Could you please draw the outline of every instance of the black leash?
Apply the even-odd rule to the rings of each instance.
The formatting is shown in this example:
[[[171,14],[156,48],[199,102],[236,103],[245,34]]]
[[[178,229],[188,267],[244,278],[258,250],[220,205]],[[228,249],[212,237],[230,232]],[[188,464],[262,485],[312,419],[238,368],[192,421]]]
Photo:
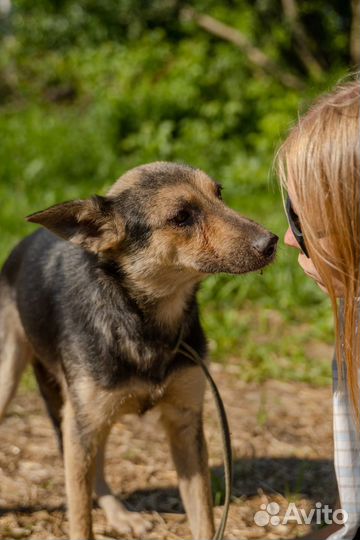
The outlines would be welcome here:
[[[194,362],[201,367],[210,386],[215,402],[218,414],[221,431],[223,447],[224,463],[225,489],[225,498],[222,517],[219,525],[212,540],[222,540],[223,538],[231,500],[232,484],[232,461],[231,438],[227,417],[223,402],[217,387],[207,367],[202,359],[194,349],[182,340],[180,334],[176,350]]]

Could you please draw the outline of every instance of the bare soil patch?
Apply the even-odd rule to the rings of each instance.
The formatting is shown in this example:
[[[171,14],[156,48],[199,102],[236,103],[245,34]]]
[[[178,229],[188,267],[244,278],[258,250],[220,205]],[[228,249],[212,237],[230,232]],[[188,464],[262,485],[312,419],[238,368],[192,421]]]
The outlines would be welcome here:
[[[285,512],[289,502],[295,502],[298,508],[310,509],[317,501],[332,506],[337,496],[332,457],[331,387],[317,388],[303,383],[268,381],[262,384],[246,383],[238,379],[229,366],[213,365],[213,372],[224,400],[231,426],[235,466],[234,494],[226,536],[230,539],[263,539],[292,538],[310,531],[309,526],[293,524],[261,527],[255,525],[253,517],[262,504],[275,501],[281,506],[280,515]],[[35,392],[20,390],[0,428],[0,540],[24,538],[42,540],[67,538],[63,468],[53,431],[40,398]],[[131,510],[145,512],[153,524],[153,530],[147,535],[147,539],[182,539],[191,537],[176,486],[176,479],[164,434],[158,424],[156,410],[140,418],[130,416],[114,427],[109,442],[107,454],[107,473],[115,492]],[[216,498],[222,498],[222,449],[216,414],[210,393],[207,393],[205,423]],[[102,511],[94,505],[93,515],[96,538],[120,538],[117,534],[107,528]],[[222,508],[218,505],[215,510],[216,519],[220,519]]]

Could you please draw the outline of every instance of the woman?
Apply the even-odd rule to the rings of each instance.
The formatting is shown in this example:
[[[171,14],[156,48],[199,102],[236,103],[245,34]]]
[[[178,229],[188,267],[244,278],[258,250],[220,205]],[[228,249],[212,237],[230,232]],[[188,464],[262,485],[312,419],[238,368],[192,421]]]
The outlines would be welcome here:
[[[337,87],[333,92],[322,97],[293,128],[278,154],[277,161],[279,175],[282,185],[287,190],[286,208],[289,224],[285,237],[285,243],[300,250],[298,261],[305,273],[314,280],[330,297],[334,313],[336,337],[336,360],[333,365],[334,385],[333,403],[334,407],[334,457],[341,508],[348,513],[348,519],[343,527],[331,526],[321,533],[321,537],[333,540],[358,538],[357,531],[360,526],[360,416],[359,389],[360,339],[359,323],[360,313],[360,122],[359,114],[360,96],[360,82],[356,80]]]

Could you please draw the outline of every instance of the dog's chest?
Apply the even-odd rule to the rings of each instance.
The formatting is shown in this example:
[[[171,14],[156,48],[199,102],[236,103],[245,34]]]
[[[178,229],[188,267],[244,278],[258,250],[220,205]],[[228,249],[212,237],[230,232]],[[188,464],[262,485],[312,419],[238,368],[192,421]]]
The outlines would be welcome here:
[[[112,423],[121,416],[127,414],[134,414],[141,415],[161,402],[165,395],[167,386],[166,382],[159,384],[154,384],[143,381],[141,379],[133,378],[119,388],[109,390],[102,388],[92,379],[82,380],[77,387],[77,395],[81,405],[82,414],[92,423],[102,425],[104,421]]]
[[[130,383],[126,389],[119,390],[118,401],[118,415],[127,414],[135,414],[142,415],[156,405],[163,399],[166,388],[166,383],[156,384],[146,383],[142,381],[136,380]]]

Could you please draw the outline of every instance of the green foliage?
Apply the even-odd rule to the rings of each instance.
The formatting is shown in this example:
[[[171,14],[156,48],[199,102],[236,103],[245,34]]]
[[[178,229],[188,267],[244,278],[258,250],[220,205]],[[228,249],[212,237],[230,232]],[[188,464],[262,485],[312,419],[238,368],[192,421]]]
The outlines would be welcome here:
[[[187,162],[203,169],[224,184],[224,199],[235,209],[259,221],[282,237],[286,227],[280,194],[270,173],[275,150],[301,107],[346,72],[350,9],[340,2],[300,2],[301,19],[309,31],[311,46],[325,69],[320,78],[306,78],[304,66],[297,52],[290,26],[281,13],[281,1],[270,0],[196,1],[193,5],[241,31],[281,67],[303,79],[303,92],[286,88],[272,75],[252,65],[248,58],[233,45],[208,34],[181,16],[182,3],[174,1],[116,0],[42,1],[16,0],[12,17],[6,24],[0,52],[0,195],[1,261],[21,236],[33,230],[23,219],[25,215],[62,200],[103,192],[124,170],[142,163],[161,159]],[[236,357],[239,365],[239,375],[248,379],[275,377],[323,382],[328,380],[330,370],[326,363],[312,360],[309,344],[332,339],[331,321],[327,299],[302,274],[296,263],[296,256],[281,246],[277,262],[261,276],[257,274],[238,278],[223,276],[208,278],[201,291],[205,327],[209,331],[213,356],[219,360]],[[316,42],[321,20],[321,46]]]

